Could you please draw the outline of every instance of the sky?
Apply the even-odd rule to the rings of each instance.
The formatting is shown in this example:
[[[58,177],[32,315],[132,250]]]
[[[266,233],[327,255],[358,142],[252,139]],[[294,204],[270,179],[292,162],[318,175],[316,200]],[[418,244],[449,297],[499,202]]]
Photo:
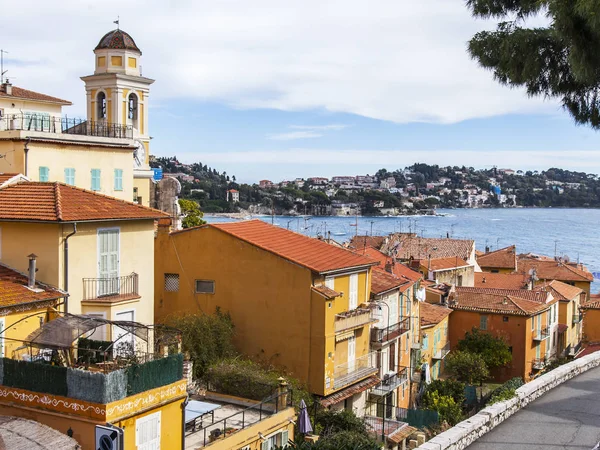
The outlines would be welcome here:
[[[598,136],[593,130],[575,125],[556,99],[530,98],[521,90],[501,86],[467,54],[466,44],[475,32],[495,27],[494,22],[472,19],[462,0],[108,0],[63,0],[57,2],[30,0],[26,7],[3,8],[0,48],[6,50],[5,67],[14,85],[73,101],[74,105],[64,110],[70,116],[85,116],[85,90],[80,77],[93,73],[93,49],[119,16],[121,29],[129,33],[142,51],[142,74],[157,81],[151,86],[149,115],[152,155],[175,156],[184,163],[201,162],[248,183],[267,178],[276,181],[299,177],[371,174],[384,167],[391,171],[418,162],[486,168],[494,166],[526,170],[542,170],[552,166],[600,174]],[[530,25],[542,24],[544,19],[534,18]]]

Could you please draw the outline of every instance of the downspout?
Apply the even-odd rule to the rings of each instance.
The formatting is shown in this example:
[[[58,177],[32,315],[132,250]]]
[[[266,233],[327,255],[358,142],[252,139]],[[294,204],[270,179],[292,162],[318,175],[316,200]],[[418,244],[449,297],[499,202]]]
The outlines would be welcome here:
[[[68,258],[69,254],[69,250],[68,241],[70,237],[77,233],[77,224],[73,222],[73,231],[65,237],[64,246],[64,258],[63,256],[64,264],[64,275],[63,290],[68,293],[68,269],[69,263],[68,265],[69,260]],[[65,303],[64,312],[68,314],[68,299],[69,298],[65,297]]]
[[[181,448],[185,450],[185,423],[186,425],[185,416],[185,411],[187,404],[188,406],[189,399],[189,395],[187,395],[185,399],[182,403],[181,405],[182,413],[182,429]]]
[[[31,139],[31,138],[28,137],[27,140],[24,145],[24,154],[25,158],[24,165],[24,176],[27,177],[28,175],[28,152],[29,150],[28,145]]]

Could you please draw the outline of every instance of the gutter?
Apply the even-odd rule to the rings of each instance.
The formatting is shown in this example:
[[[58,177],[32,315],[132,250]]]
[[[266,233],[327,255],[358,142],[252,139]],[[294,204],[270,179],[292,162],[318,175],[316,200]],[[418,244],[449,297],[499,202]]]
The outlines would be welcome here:
[[[63,287],[64,291],[68,293],[68,279],[69,253],[69,249],[68,242],[69,238],[77,233],[77,224],[76,221],[73,225],[73,231],[65,237],[64,244],[64,255],[63,259],[64,269],[64,278]],[[64,312],[68,314],[68,297],[65,297],[64,308]]]

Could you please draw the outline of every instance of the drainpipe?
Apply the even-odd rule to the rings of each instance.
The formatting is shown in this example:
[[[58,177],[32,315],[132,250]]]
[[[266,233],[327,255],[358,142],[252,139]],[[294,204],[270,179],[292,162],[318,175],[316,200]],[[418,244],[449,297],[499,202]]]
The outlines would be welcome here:
[[[27,138],[27,140],[24,145],[24,153],[25,157],[24,166],[24,176],[27,177],[28,175],[28,152],[29,150],[28,145],[30,141],[30,138]]]
[[[182,403],[181,405],[182,413],[182,441],[181,448],[185,450],[185,431],[186,433],[185,424],[185,411],[187,404],[188,406],[189,398],[189,394]]]
[[[73,231],[65,237],[64,246],[64,280],[63,287],[64,291],[68,293],[68,265],[69,261],[68,256],[69,254],[68,239],[72,236],[77,233],[77,224],[73,222]],[[68,300],[65,296],[65,313],[68,313]]]

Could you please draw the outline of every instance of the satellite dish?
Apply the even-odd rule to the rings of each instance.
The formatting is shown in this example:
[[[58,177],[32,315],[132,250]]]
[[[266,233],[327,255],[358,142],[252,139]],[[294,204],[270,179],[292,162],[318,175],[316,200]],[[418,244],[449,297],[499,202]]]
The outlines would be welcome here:
[[[570,259],[568,255],[564,255],[563,259],[566,264],[568,264],[570,261]]]

